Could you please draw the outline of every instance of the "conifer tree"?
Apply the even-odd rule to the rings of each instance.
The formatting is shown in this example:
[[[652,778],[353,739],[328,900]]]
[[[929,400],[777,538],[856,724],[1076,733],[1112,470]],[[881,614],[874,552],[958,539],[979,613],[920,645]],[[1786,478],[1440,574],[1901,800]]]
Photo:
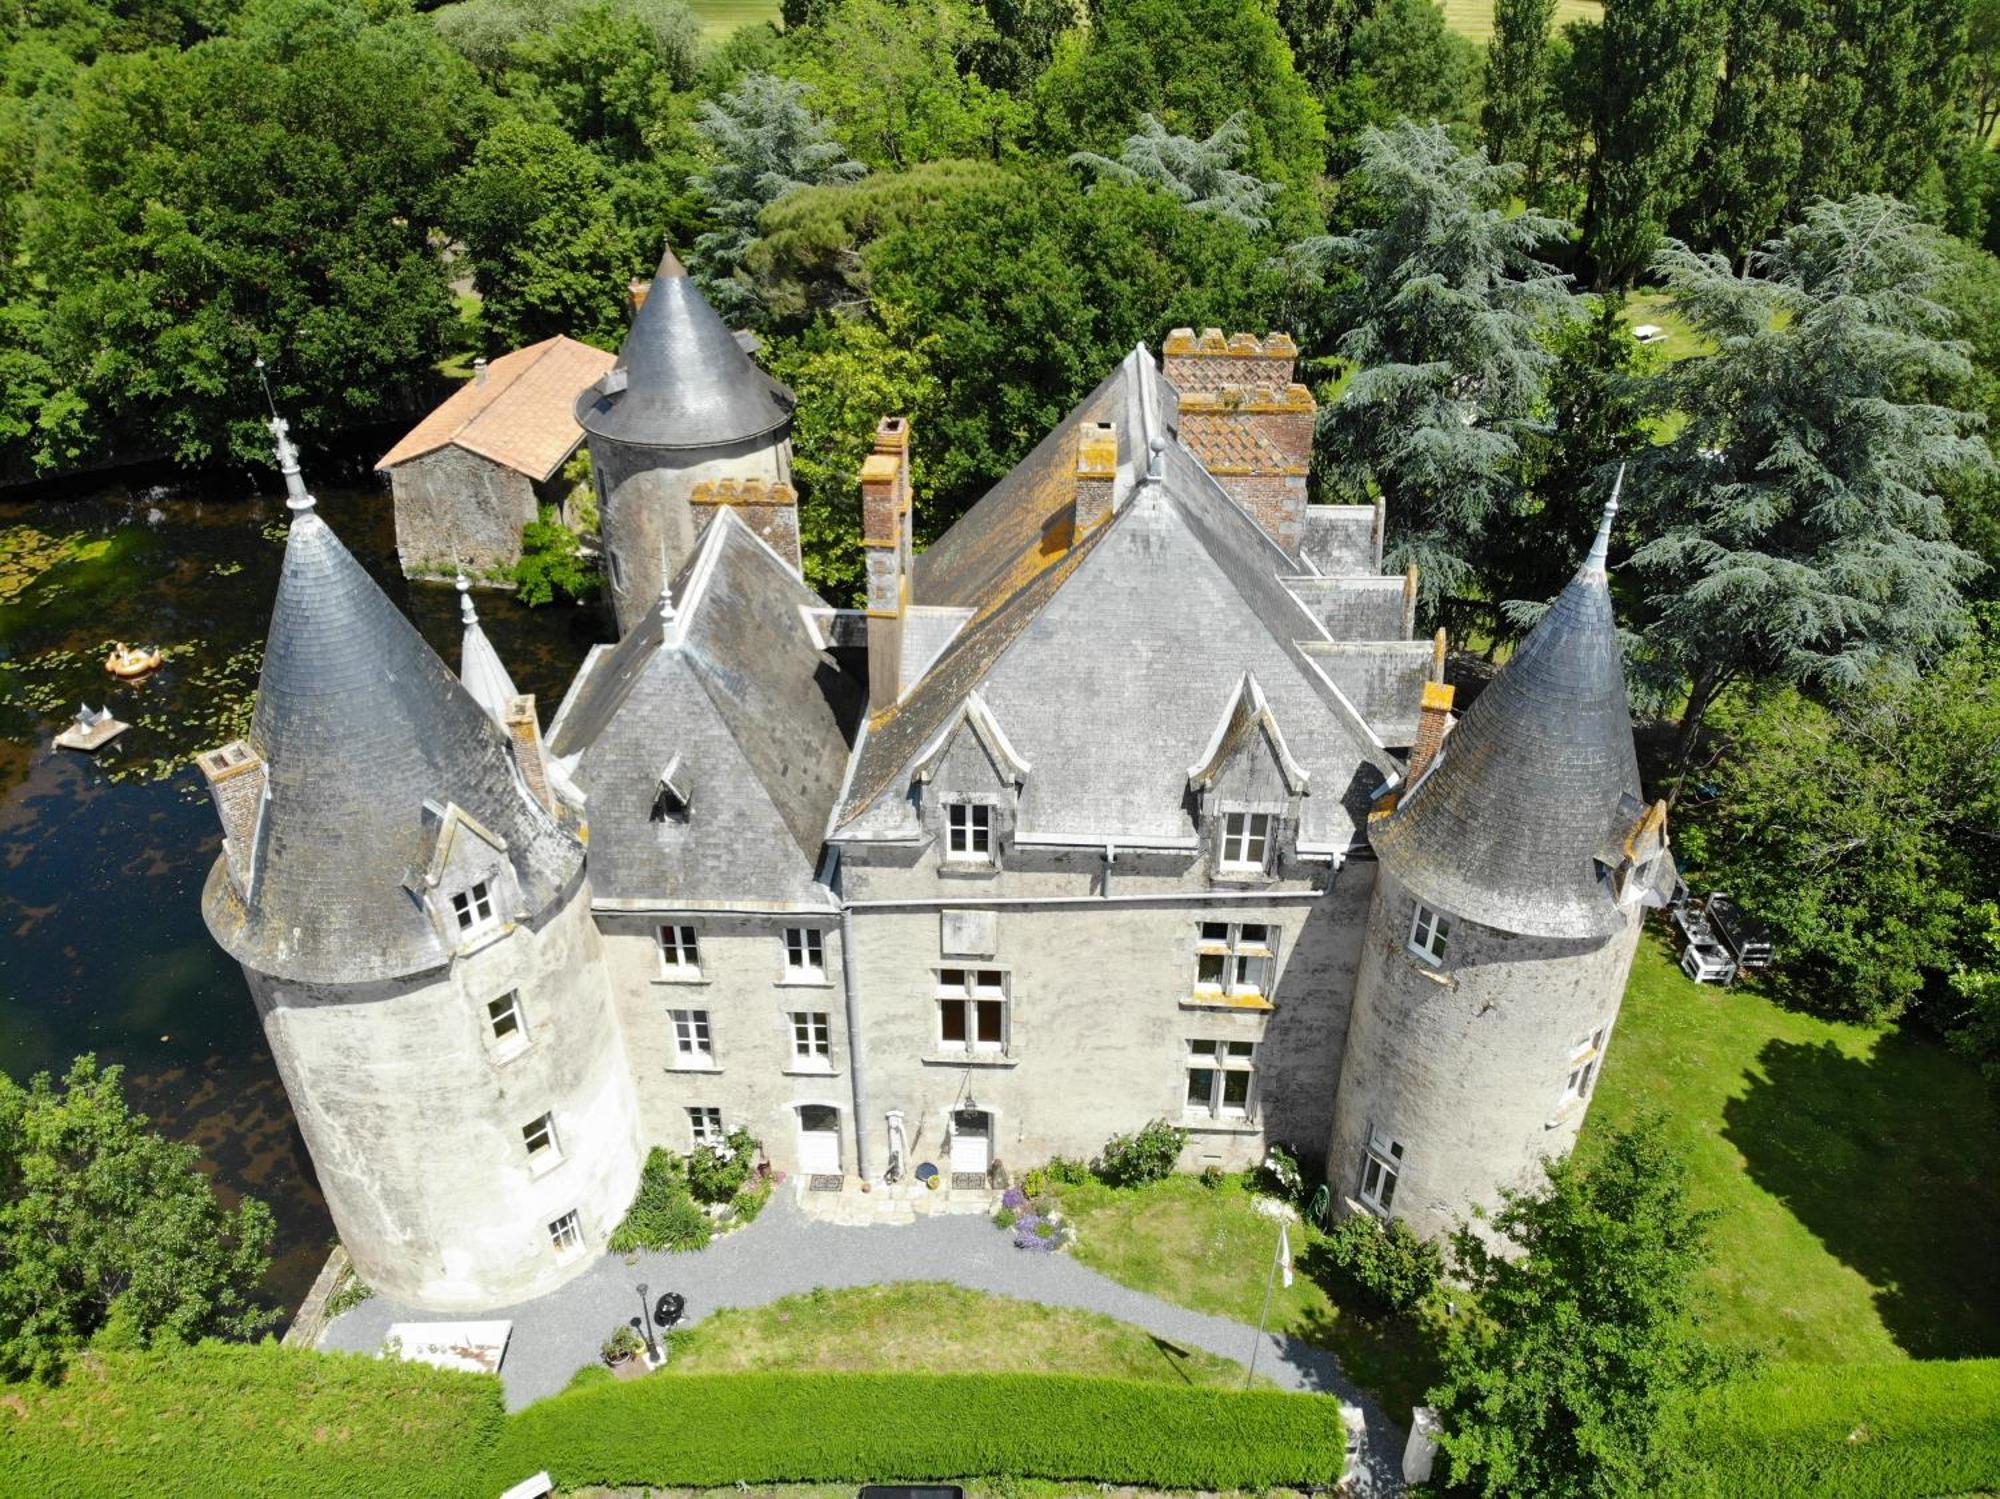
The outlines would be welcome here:
[[[1139,131],[1128,137],[1116,161],[1093,152],[1073,152],[1069,164],[1087,168],[1100,177],[1163,189],[1194,212],[1215,214],[1257,231],[1269,226],[1269,206],[1280,187],[1236,168],[1250,148],[1245,112],[1239,111],[1203,140],[1171,133],[1152,113],[1142,114]]]
[[[697,129],[718,158],[708,171],[690,180],[692,190],[705,200],[719,227],[697,238],[692,257],[705,292],[724,318],[756,319],[762,308],[740,270],[764,208],[799,187],[856,180],[866,168],[850,159],[807,104],[804,84],[765,73],[752,73],[719,100],[704,102]]]
[[[1556,0],[1497,0],[1494,11],[1494,33],[1489,43],[1485,75],[1485,101],[1482,120],[1488,154],[1492,160],[1521,162],[1528,197],[1534,202],[1545,171],[1549,131],[1549,65]]]
[[[1512,494],[1518,477],[1521,439],[1535,424],[1551,359],[1539,338],[1548,323],[1575,315],[1569,281],[1535,256],[1567,231],[1562,221],[1511,209],[1521,170],[1458,148],[1444,128],[1404,123],[1363,133],[1356,185],[1375,222],[1348,235],[1311,242],[1301,251],[1347,265],[1355,276],[1338,353],[1358,367],[1349,385],[1321,416],[1318,453],[1332,487],[1358,499],[1375,490],[1386,498],[1390,529],[1386,561],[1395,570],[1416,564],[1426,607],[1465,584],[1485,524]]]
[[[1717,694],[1742,677],[1853,687],[1878,667],[1907,668],[1953,637],[1964,619],[1959,587],[1979,566],[1948,534],[1942,487],[1957,474],[1993,468],[1976,416],[1945,404],[1972,374],[1962,346],[1950,341],[1951,315],[1933,296],[1947,269],[1934,232],[1895,200],[1866,195],[1843,203],[1822,203],[1735,274],[1721,258],[1671,243],[1658,260],[1676,308],[1716,350],[1673,366],[1658,378],[1659,404],[1686,417],[1673,441],[1656,451],[1634,493],[1654,535],[1631,559],[1651,589],[1647,663],[1670,697],[1684,693],[1682,758]]]
[[[1679,226],[1692,241],[1720,251],[1736,263],[1776,231],[1793,205],[1806,155],[1805,135],[1813,98],[1811,27],[1819,21],[1820,0],[1721,0],[1725,52],[1711,123],[1693,169],[1698,189]]]
[[[1658,245],[1670,214],[1685,194],[1687,177],[1712,111],[1720,53],[1719,0],[1608,0],[1602,25],[1596,124],[1597,152],[1592,164],[1583,223],[1584,241],[1600,288],[1626,285],[1646,265]]]

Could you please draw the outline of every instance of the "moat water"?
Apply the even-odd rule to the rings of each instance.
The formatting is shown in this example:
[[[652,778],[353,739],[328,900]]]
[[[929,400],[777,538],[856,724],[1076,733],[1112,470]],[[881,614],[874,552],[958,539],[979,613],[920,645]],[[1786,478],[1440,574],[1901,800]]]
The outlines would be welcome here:
[[[295,1307],[323,1260],[334,1234],[239,969],[209,939],[198,908],[200,889],[219,848],[219,826],[190,756],[245,730],[283,553],[287,512],[272,479],[246,475],[151,486],[110,484],[66,498],[0,501],[0,1068],[20,1080],[41,1069],[59,1073],[82,1051],[125,1067],[128,1095],[165,1133],[198,1145],[226,1199],[248,1192],[272,1206],[279,1230],[267,1290],[273,1302]],[[537,693],[546,719],[590,645],[609,637],[609,620],[593,609],[521,607],[505,593],[478,593],[481,620],[523,691]],[[391,508],[386,490],[316,486],[323,516],[455,670],[460,632],[456,595],[449,587],[406,584],[395,567]],[[52,746],[81,703],[105,707],[133,727],[93,757]],[[116,682],[102,665],[110,644],[165,647],[167,664],[140,684]]]

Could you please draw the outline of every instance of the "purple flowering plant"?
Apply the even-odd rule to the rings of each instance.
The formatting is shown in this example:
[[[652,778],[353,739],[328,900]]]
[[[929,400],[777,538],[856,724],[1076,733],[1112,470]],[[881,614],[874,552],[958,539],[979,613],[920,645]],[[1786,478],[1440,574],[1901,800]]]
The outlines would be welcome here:
[[[1020,1187],[1010,1187],[1002,1195],[1001,1204],[1003,1208],[1019,1212],[1027,1206],[1028,1200],[1027,1194]]]

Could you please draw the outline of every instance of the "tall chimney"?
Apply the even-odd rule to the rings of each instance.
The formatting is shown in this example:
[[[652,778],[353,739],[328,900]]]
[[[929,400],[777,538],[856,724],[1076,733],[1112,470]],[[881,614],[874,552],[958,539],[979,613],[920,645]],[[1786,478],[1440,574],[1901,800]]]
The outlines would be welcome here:
[[[802,576],[802,558],[796,492],[789,483],[756,477],[741,479],[704,480],[695,485],[688,498],[694,510],[694,529],[697,537],[705,531],[717,507],[730,507],[783,559],[795,576]]]
[[[1418,725],[1409,756],[1405,787],[1414,787],[1441,749],[1452,721],[1451,711],[1456,691],[1451,685],[1437,681],[1427,681],[1423,684]]]
[[[516,763],[531,793],[547,812],[555,812],[555,800],[549,781],[534,694],[521,694],[508,700],[505,708],[504,725]]]
[[[903,625],[907,608],[911,560],[910,513],[912,498],[909,473],[909,423],[903,417],[885,417],[879,422],[872,451],[863,462],[860,476],[867,580],[866,601],[870,713],[878,715],[893,707],[900,698]]]
[[[1075,480],[1073,533],[1076,541],[1109,517],[1113,507],[1117,460],[1116,424],[1108,422],[1084,423],[1078,430],[1077,464]]]
[[[476,357],[473,362],[473,378],[475,384],[484,384],[488,377],[489,364],[487,359],[483,357]]]
[[[208,784],[224,833],[224,853],[228,875],[240,898],[250,899],[257,835],[268,786],[268,766],[245,741],[239,739],[197,756],[197,764]]]
[[[1317,403],[1309,390],[1292,379],[1298,347],[1288,335],[1273,332],[1261,340],[1245,332],[1226,336],[1218,329],[1206,329],[1197,337],[1191,328],[1170,332],[1163,348],[1163,374],[1179,395],[1180,438],[1214,478],[1285,552],[1296,557],[1301,543]]]

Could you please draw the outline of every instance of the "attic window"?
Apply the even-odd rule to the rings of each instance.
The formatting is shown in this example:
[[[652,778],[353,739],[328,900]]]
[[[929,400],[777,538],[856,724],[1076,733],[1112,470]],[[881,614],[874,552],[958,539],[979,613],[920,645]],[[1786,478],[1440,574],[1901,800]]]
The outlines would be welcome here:
[[[451,906],[459,933],[468,935],[481,931],[492,924],[494,913],[490,884],[486,881],[478,881],[468,888],[451,896]]]
[[[677,753],[661,772],[656,787],[650,818],[657,823],[670,818],[683,822],[690,814],[692,786]]]
[[[1269,813],[1239,811],[1223,814],[1220,865],[1223,870],[1262,872],[1266,866],[1274,817]]]

